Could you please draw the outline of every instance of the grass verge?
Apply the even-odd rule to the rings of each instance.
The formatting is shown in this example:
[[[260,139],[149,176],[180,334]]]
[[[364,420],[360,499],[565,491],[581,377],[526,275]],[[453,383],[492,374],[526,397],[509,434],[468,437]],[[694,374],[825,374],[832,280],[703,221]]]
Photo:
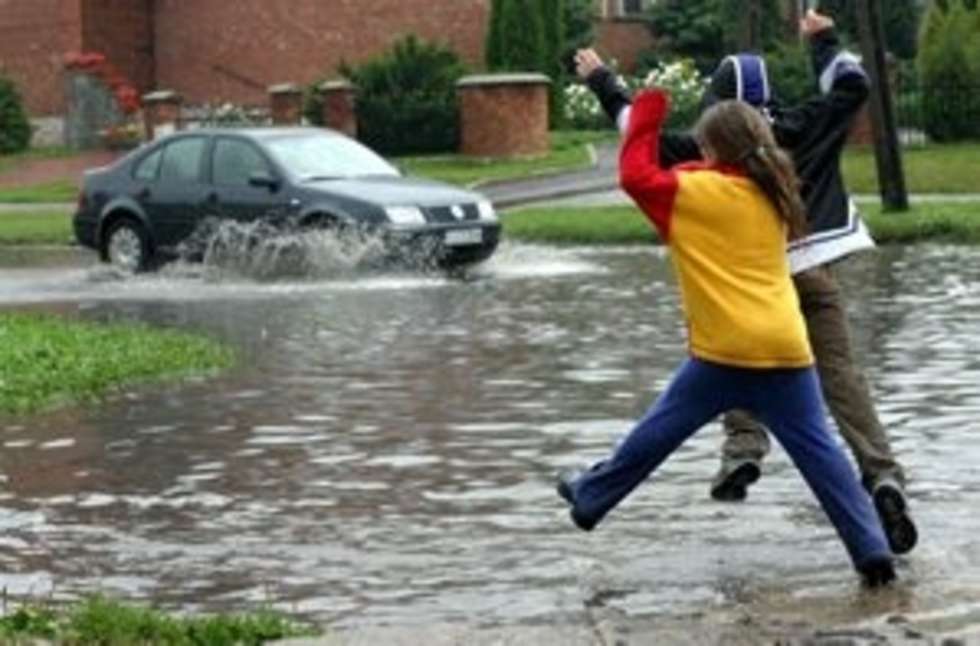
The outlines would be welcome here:
[[[659,240],[645,218],[631,205],[593,208],[534,208],[508,212],[502,216],[505,235],[510,239],[529,242],[569,245],[607,245],[646,244]],[[980,202],[970,203],[922,203],[903,213],[882,213],[879,206],[862,206],[868,225],[878,243],[948,242],[968,244],[980,244]]]
[[[395,158],[393,161],[410,174],[444,181],[459,185],[470,186],[497,180],[521,178],[533,175],[574,170],[588,167],[591,162],[586,145],[603,141],[618,141],[614,131],[552,131],[551,136],[552,148],[548,154],[535,157],[508,159],[477,159],[456,155]]]
[[[69,244],[73,238],[71,215],[64,213],[40,212],[38,213],[0,213],[0,246],[15,245]]]
[[[39,605],[26,605],[0,618],[0,639],[4,643],[32,643],[38,639],[67,644],[99,644],[112,645],[135,644],[166,644],[174,646],[191,646],[258,645],[270,640],[314,635],[315,631],[270,612],[239,615],[222,615],[195,617],[174,617],[155,610],[129,605],[99,597],[93,597],[64,610],[59,610]]]
[[[78,195],[78,188],[75,182],[67,180],[55,181],[27,186],[0,188],[0,203],[26,204],[31,203],[53,203],[74,202]]]
[[[977,169],[980,169],[980,146],[976,143],[932,145],[918,147],[907,147],[902,150],[907,189],[911,193],[973,193],[980,192]],[[869,147],[851,147],[846,150],[843,159],[843,170],[849,190],[854,193],[878,193],[878,185],[874,149]]]
[[[232,364],[233,356],[229,349],[206,338],[176,331],[154,329],[140,324],[97,324],[67,320],[47,315],[0,312],[0,414],[23,414],[35,412],[62,403],[91,401],[124,384],[139,383],[211,371]]]

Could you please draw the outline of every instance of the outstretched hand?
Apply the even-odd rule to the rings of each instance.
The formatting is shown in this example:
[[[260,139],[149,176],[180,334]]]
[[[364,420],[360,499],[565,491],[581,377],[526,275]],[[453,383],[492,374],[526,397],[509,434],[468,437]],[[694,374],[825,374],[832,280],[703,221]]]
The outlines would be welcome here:
[[[604,66],[604,63],[595,50],[591,48],[579,49],[576,53],[574,59],[576,67],[576,72],[579,77],[584,80],[588,78],[594,71]]]
[[[830,17],[819,13],[813,9],[809,9],[803,18],[801,18],[799,25],[801,35],[805,37],[809,37],[826,30],[834,27],[834,20]]]

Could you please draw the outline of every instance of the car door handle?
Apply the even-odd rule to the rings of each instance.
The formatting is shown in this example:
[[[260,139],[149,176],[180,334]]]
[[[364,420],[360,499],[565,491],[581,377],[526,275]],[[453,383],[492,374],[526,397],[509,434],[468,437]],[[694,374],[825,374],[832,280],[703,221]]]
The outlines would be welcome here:
[[[217,192],[211,192],[206,195],[205,202],[208,204],[217,204],[219,200]]]

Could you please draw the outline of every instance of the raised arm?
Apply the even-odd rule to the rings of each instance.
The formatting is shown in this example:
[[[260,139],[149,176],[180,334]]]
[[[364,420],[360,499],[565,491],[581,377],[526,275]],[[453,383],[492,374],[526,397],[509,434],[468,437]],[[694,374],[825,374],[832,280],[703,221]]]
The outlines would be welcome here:
[[[620,157],[620,184],[656,227],[664,242],[669,242],[671,214],[679,185],[676,171],[663,169],[659,162],[659,140],[660,130],[669,110],[669,98],[664,90],[652,90],[639,94],[631,110]]]
[[[811,10],[801,22],[801,33],[810,41],[811,61],[818,79],[821,94],[799,105],[780,111],[777,116],[774,130],[780,145],[792,148],[802,140],[812,138],[823,139],[846,128],[867,100],[870,90],[870,81],[857,56],[841,48],[832,19]]]
[[[579,75],[598,99],[603,109],[612,122],[616,124],[620,133],[625,134],[630,115],[632,100],[630,93],[592,49],[583,49],[576,53],[576,68]],[[686,132],[665,131],[660,133],[659,160],[662,167],[669,168],[679,164],[702,159],[700,150],[694,137]]]

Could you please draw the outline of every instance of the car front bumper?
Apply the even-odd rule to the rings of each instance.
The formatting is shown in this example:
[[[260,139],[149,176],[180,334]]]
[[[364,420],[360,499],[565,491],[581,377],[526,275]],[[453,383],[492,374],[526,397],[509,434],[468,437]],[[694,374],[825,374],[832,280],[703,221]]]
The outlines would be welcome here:
[[[386,237],[394,256],[401,261],[413,264],[424,264],[442,267],[452,267],[478,263],[490,257],[499,245],[501,227],[499,223],[480,223],[474,222],[472,226],[438,227],[429,227],[422,229],[392,229],[388,231]]]

